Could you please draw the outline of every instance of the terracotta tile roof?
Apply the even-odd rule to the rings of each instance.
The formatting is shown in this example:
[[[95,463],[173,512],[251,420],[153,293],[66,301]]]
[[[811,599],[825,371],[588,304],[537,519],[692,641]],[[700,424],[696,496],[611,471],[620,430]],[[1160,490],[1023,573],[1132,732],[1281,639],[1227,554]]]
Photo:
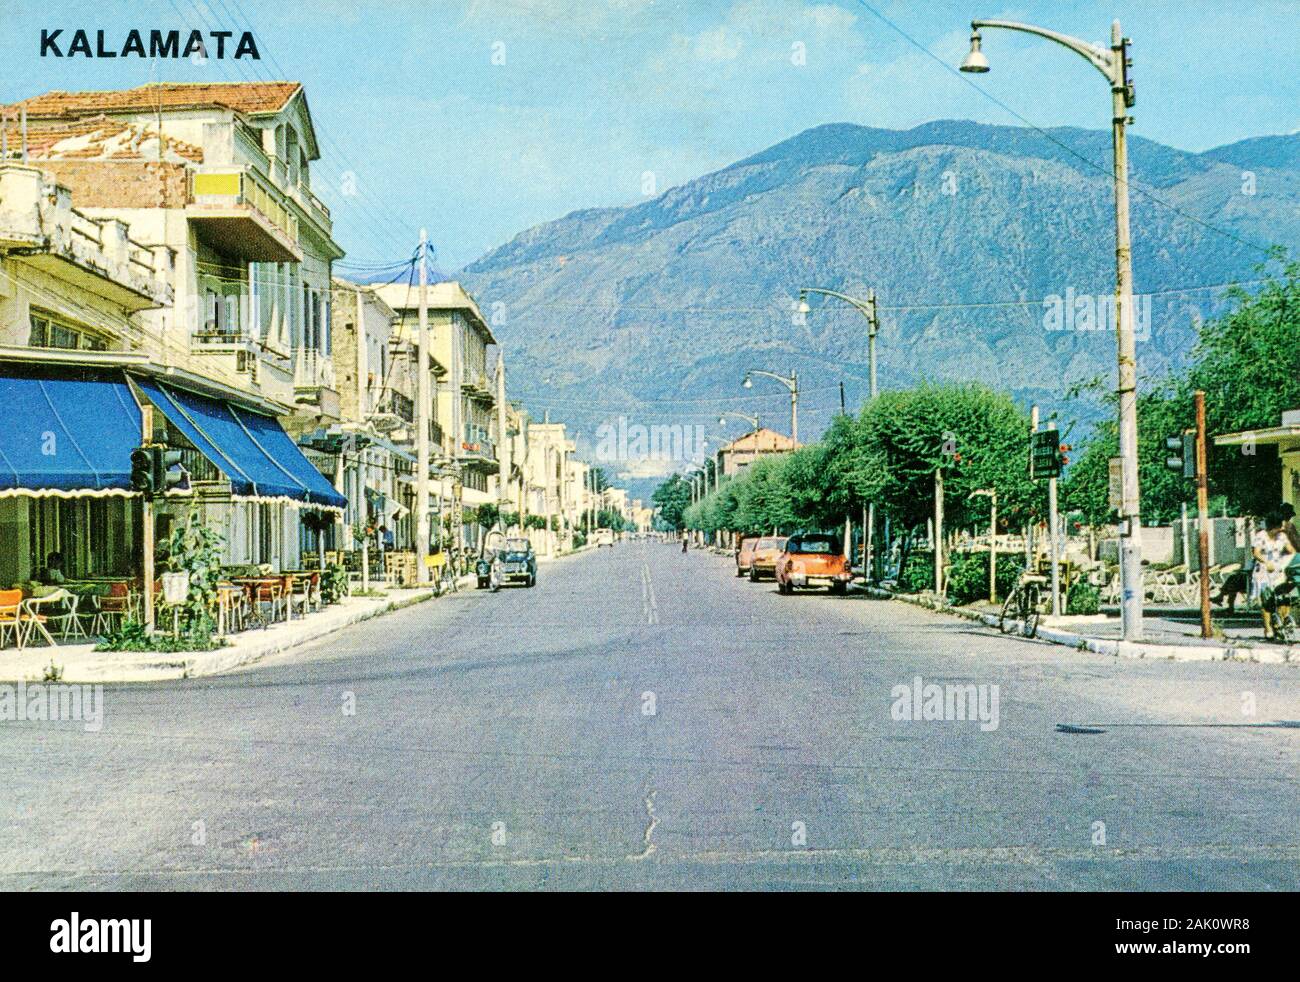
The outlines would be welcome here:
[[[721,448],[719,452],[782,452],[794,450],[798,445],[789,437],[767,428],[760,428],[741,437],[729,444]]]
[[[203,148],[163,135],[161,149],[156,128],[153,123],[129,123],[102,115],[97,115],[64,122],[29,118],[27,138],[28,154],[33,161],[78,159],[93,160],[158,160],[203,162]],[[10,114],[4,127],[9,159],[18,159],[21,151],[21,136],[18,121]]]
[[[225,107],[245,114],[269,113],[278,111],[302,88],[299,82],[281,81],[258,83],[154,83],[132,89],[77,92],[51,91],[5,107],[11,116],[25,105],[28,116],[64,118],[93,114],[156,109],[160,106],[165,109],[211,106]]]

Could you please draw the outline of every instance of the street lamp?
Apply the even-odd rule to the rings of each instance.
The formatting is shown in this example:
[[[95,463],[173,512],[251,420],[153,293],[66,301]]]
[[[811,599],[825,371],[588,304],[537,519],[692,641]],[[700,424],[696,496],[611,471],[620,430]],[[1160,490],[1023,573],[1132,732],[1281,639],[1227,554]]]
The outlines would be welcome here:
[[[793,443],[798,443],[797,420],[798,386],[797,373],[793,371],[789,377],[784,376],[763,370],[756,370],[750,369],[745,375],[742,382],[742,386],[747,389],[752,388],[752,376],[761,376],[773,379],[784,385],[791,392],[791,421],[792,439]]]
[[[726,417],[734,417],[748,421],[756,432],[760,427],[759,417],[736,411],[725,411],[720,416],[718,421],[720,426],[726,426]]]
[[[1110,50],[1051,30],[1008,21],[972,20],[971,48],[960,70],[972,73],[988,72],[989,64],[981,49],[981,28],[1000,28],[1040,36],[1072,50],[1090,62],[1109,81],[1112,97],[1113,184],[1115,201],[1117,373],[1119,447],[1121,462],[1120,554],[1123,639],[1139,642],[1143,635],[1140,504],[1138,465],[1136,396],[1137,367],[1136,344],[1133,320],[1133,297],[1126,138],[1126,126],[1131,120],[1127,113],[1135,103],[1135,89],[1129,77],[1128,39],[1123,37],[1118,19],[1112,22]]]
[[[807,302],[807,294],[818,294],[835,298],[850,304],[860,311],[868,321],[869,394],[872,399],[877,395],[876,338],[879,326],[876,304],[876,294],[874,289],[870,290],[865,300],[832,290],[813,287],[800,288],[800,301],[798,309],[800,313],[807,314],[811,309]]]

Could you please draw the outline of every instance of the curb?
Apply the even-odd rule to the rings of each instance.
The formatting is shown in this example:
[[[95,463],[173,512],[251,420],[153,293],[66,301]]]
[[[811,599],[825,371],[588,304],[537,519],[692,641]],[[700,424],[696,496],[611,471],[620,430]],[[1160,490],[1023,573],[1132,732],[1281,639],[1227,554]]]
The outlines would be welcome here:
[[[1098,654],[1135,659],[1189,661],[1234,661],[1267,664],[1298,664],[1289,656],[1290,649],[1260,649],[1223,645],[1186,645],[1154,644],[1095,638],[1058,628],[1039,626],[1035,639]],[[957,616],[997,629],[1000,620],[997,616],[959,608],[920,594],[901,594],[866,585],[865,592],[879,599],[897,600],[937,612]]]
[[[153,653],[149,652],[92,652],[90,660],[66,666],[60,681],[69,684],[129,684],[190,679],[217,675],[248,667],[271,655],[286,652],[372,618],[434,599],[432,591],[425,590],[397,598],[369,599],[369,603],[349,611],[337,611],[287,637],[279,637],[273,626],[269,632],[255,631],[245,632],[242,643],[206,652]],[[2,682],[40,681],[40,675],[16,673],[8,678],[0,678]],[[47,658],[57,664],[58,652],[41,647],[43,661]]]

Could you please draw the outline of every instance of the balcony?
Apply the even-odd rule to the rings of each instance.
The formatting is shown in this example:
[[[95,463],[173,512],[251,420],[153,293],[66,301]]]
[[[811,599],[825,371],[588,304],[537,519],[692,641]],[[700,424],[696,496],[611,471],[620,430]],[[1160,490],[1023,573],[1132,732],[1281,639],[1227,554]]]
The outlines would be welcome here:
[[[223,253],[253,262],[301,262],[303,255],[299,242],[298,219],[285,204],[283,196],[248,167],[203,168],[192,175],[192,203],[186,208],[186,215],[211,245]]]
[[[128,224],[114,218],[94,219],[72,208],[71,191],[49,180],[39,169],[13,164],[0,164],[0,250],[25,257],[30,264],[115,303],[129,312],[172,305],[173,291],[168,282],[171,272],[171,250],[163,246],[147,247],[130,239]]]
[[[297,348],[293,355],[295,401],[301,404],[310,404],[318,407],[324,415],[339,418],[341,411],[340,399],[336,389],[333,363],[330,357],[314,349]]]
[[[464,438],[458,448],[458,456],[462,461],[488,471],[495,471],[497,467],[496,447],[489,437],[488,432],[480,427],[468,426],[465,431]]]
[[[495,402],[495,398],[490,377],[485,372],[472,370],[467,370],[462,382],[462,390],[465,395],[480,402],[490,405]]]

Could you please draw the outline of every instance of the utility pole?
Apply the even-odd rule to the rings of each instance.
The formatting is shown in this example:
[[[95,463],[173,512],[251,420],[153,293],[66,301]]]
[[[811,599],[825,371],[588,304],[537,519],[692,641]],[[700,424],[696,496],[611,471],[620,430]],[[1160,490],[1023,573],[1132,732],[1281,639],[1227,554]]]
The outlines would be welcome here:
[[[155,530],[153,496],[157,488],[142,494],[142,535],[143,613],[146,631],[152,633],[155,627],[154,583],[155,579]],[[153,443],[153,405],[146,404],[141,407],[142,431],[142,446],[147,446]]]
[[[792,370],[791,375],[792,384],[791,389],[791,416],[792,440],[796,445],[798,442],[798,423],[797,419],[798,397],[798,388],[797,373]]]
[[[505,511],[509,502],[508,482],[509,478],[509,465],[506,459],[507,435],[507,413],[504,358],[503,353],[498,349],[497,372],[498,443],[497,449],[498,467],[498,507],[501,512]],[[500,523],[504,534],[506,530],[506,524],[503,518]]]
[[[1057,477],[1054,475],[1049,478],[1048,487],[1051,564],[1051,609],[1054,617],[1061,614],[1061,602],[1059,568],[1060,562],[1060,537],[1058,527],[1058,500]],[[1052,431],[1056,431],[1056,421],[1049,420],[1047,428]]]
[[[429,582],[428,554],[430,534],[429,523],[430,408],[427,267],[427,231],[422,228],[420,232],[417,355],[417,389],[416,538],[417,582],[426,586]],[[364,509],[364,489],[362,493]]]
[[[1137,409],[1137,362],[1134,320],[1126,132],[1128,109],[1133,100],[1131,87],[1128,82],[1128,41],[1122,37],[1119,20],[1112,23],[1111,52],[1117,71],[1112,80],[1112,117],[1116,230],[1116,323],[1118,355],[1119,445],[1122,462],[1122,507],[1120,529],[1123,638],[1132,641],[1142,641],[1144,590],[1142,584]]]
[[[934,541],[933,546],[935,594],[942,597],[943,591],[943,549],[942,545],[943,533],[944,498],[944,488],[941,465],[935,469],[934,514]]]
[[[989,595],[991,603],[997,604],[996,576],[997,546],[996,538],[997,534],[997,492],[994,488],[991,493],[990,546]]]
[[[551,449],[548,432],[547,442],[544,451],[544,464],[545,478],[543,486],[543,491],[545,514],[547,553],[548,558],[554,556],[554,539],[552,528],[551,481],[554,475],[551,465]]]
[[[1207,443],[1205,400],[1205,392],[1198,390],[1194,393],[1196,421],[1196,443],[1195,448],[1199,541],[1201,637],[1209,639],[1212,635],[1209,571],[1209,553]]]

